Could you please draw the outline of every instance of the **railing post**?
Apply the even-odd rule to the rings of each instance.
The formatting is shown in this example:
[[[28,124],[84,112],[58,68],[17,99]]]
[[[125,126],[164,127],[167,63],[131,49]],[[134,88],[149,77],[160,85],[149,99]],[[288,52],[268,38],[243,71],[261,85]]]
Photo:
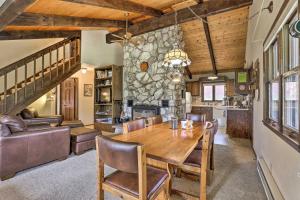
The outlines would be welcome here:
[[[51,70],[52,66],[52,51],[50,48],[49,54],[50,52],[49,56],[50,62],[49,60],[49,65],[50,73],[49,71],[50,75],[50,82],[52,79],[52,68]]]
[[[71,67],[72,53],[72,40],[70,40],[69,45],[69,64],[68,69],[70,72]]]
[[[63,75],[65,72],[65,55],[66,57],[65,52],[65,42],[63,45]]]
[[[24,101],[26,99],[27,95],[27,63],[25,63],[25,76],[24,74],[25,78],[25,82],[24,93]]]
[[[3,107],[3,112],[5,113],[7,110],[7,104],[6,106],[7,102],[7,98],[6,100],[7,96],[7,73],[5,73],[4,76],[4,92]]]
[[[75,56],[74,61],[74,66],[77,62],[77,39],[75,39],[74,42],[74,58]]]
[[[42,54],[42,89],[44,86],[44,66],[45,68],[44,63],[44,54]]]
[[[34,58],[34,70],[33,74],[34,84],[34,92],[36,92],[36,58]]]
[[[15,106],[17,104],[18,100],[18,67],[16,64],[15,69],[15,88],[14,86],[15,90],[15,96],[14,94],[15,98],[14,100]]]
[[[58,70],[59,65],[58,62],[59,58],[58,60],[59,54],[59,47],[56,47],[56,74],[58,79],[59,73],[59,68]]]

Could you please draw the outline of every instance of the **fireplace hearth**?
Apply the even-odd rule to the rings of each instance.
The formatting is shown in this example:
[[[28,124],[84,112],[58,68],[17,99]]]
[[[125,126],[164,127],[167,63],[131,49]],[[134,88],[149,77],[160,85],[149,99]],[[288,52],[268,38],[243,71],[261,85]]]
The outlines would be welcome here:
[[[160,107],[156,105],[134,105],[132,108],[132,118],[135,119],[144,117],[146,118],[151,117],[156,115],[160,115]]]

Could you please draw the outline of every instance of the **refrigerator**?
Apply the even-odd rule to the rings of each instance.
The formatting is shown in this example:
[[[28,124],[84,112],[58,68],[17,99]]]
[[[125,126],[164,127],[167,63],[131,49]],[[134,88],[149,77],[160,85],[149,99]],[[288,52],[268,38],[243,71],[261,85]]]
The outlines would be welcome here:
[[[192,107],[192,97],[190,92],[186,92],[185,99],[186,97],[186,113],[191,113]]]

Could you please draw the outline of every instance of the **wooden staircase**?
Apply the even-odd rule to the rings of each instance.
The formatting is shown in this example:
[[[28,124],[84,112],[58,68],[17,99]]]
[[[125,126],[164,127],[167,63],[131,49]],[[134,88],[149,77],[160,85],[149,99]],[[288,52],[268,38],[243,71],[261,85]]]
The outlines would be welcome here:
[[[31,55],[5,67],[0,69],[0,114],[9,114],[14,115],[16,114],[62,82],[81,69],[81,63],[80,58],[81,54],[81,50],[80,46],[81,40],[80,36],[74,36],[69,38],[48,47]]]

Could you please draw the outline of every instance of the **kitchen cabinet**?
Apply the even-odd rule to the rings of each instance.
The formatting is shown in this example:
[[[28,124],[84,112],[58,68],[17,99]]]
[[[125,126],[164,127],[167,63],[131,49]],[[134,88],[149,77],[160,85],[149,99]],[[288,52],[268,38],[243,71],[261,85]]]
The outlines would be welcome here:
[[[227,80],[226,83],[226,96],[229,96],[230,97],[235,95],[235,85],[234,80]]]
[[[245,138],[252,139],[252,111],[250,110],[228,110],[227,113],[227,133],[230,137]]]
[[[192,90],[192,82],[186,82],[186,92],[190,92],[191,94]]]
[[[199,81],[195,81],[193,82],[187,82],[186,85],[186,91],[191,93],[192,96],[200,96],[200,86]]]
[[[208,121],[212,121],[213,119],[213,107],[203,107],[193,106],[192,108],[192,112],[190,113],[199,114],[205,114],[206,116],[206,120]]]

